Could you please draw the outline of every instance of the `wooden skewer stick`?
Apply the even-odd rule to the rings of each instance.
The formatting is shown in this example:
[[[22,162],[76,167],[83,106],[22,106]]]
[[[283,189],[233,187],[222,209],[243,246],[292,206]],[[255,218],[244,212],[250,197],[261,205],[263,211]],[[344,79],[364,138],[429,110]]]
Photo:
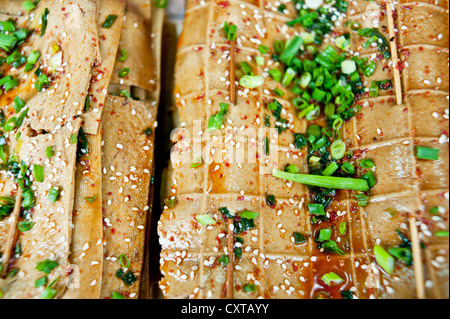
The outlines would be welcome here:
[[[413,260],[415,279],[416,292],[419,299],[425,299],[425,290],[423,269],[421,251],[420,242],[418,236],[418,231],[416,221],[416,217],[411,215],[409,219],[410,225],[410,231],[412,250],[413,256]]]
[[[411,214],[409,217],[411,242],[414,265],[415,282],[417,298],[421,299],[425,299],[425,290],[423,268],[422,258],[417,226],[416,221],[416,216]],[[386,3],[386,11],[388,23],[391,50],[391,54],[393,65],[393,71],[397,105],[401,105],[403,102],[401,80],[400,70],[398,68],[399,61],[398,57],[397,44],[394,28],[395,28],[393,17],[392,4],[389,0]]]
[[[230,41],[230,87],[229,91],[230,97],[230,102],[233,104],[237,103],[236,102],[236,87],[235,82],[236,78],[235,65],[236,51],[235,53],[236,47],[236,40],[232,40],[234,41]]]
[[[21,211],[22,199],[22,190],[19,186],[19,189],[16,195],[15,204],[12,214],[12,221],[8,235],[6,246],[4,250],[2,265],[2,269],[1,276],[5,275],[7,271],[14,246],[16,242],[17,232],[17,227]]]
[[[233,274],[234,268],[234,228],[233,219],[229,218],[227,224],[228,235],[227,236],[227,248],[229,259],[227,266],[226,275],[226,299],[234,299],[234,272]]]
[[[393,13],[391,3],[387,1],[386,6],[387,16],[390,42],[391,54],[393,65],[393,73],[397,104],[399,105],[403,104],[401,81],[400,71],[398,67],[399,63],[397,43],[394,28]]]

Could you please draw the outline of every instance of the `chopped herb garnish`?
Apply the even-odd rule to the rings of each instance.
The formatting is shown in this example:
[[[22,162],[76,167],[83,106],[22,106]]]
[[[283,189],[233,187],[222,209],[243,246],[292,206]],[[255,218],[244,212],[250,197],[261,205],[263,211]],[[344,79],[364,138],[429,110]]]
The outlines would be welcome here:
[[[300,233],[296,232],[294,232],[293,235],[294,243],[297,244],[302,244],[306,242],[307,242],[307,240],[306,236]]]
[[[416,156],[418,159],[429,160],[439,160],[439,154],[440,150],[435,148],[431,148],[427,147],[417,146],[416,149]]]
[[[45,8],[44,12],[41,17],[42,26],[40,35],[41,37],[45,34],[48,22],[49,9],[47,8]]]
[[[130,70],[129,68],[126,68],[122,69],[119,73],[119,77],[122,78],[123,78],[129,75]]]
[[[117,15],[108,15],[108,16],[102,25],[103,28],[110,28],[113,24],[117,18]]]
[[[229,263],[229,256],[227,255],[223,255],[216,261],[219,263],[224,267],[228,265],[227,264]]]
[[[208,214],[205,214],[201,215],[197,215],[195,216],[197,221],[201,224],[205,226],[211,225],[215,225],[216,224],[216,220],[209,215]]]
[[[35,224],[34,222],[24,221],[20,221],[18,224],[18,229],[22,232],[26,232],[32,229],[32,228]]]
[[[60,196],[60,190],[58,188],[52,187],[54,188],[51,188],[48,195],[48,199],[53,203],[56,203]]]
[[[59,265],[59,263],[58,262],[47,259],[43,260],[45,261],[39,262],[37,263],[36,268],[37,270],[45,273],[46,274],[50,274],[51,271]]]

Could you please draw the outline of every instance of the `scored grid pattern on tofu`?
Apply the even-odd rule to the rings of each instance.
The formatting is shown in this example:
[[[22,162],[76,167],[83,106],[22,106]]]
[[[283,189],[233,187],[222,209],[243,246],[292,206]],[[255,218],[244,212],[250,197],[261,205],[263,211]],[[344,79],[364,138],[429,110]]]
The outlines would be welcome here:
[[[257,227],[244,236],[244,251],[242,259],[236,259],[234,288],[249,283],[257,283],[258,288],[256,296],[235,290],[234,297],[313,297],[314,274],[319,275],[329,271],[344,269],[348,276],[347,288],[355,291],[356,297],[414,297],[414,273],[406,267],[399,267],[393,277],[375,276],[379,289],[366,290],[367,275],[371,272],[379,273],[370,252],[373,246],[379,242],[396,245],[399,241],[394,229],[408,230],[408,215],[419,211],[414,151],[412,145],[410,106],[395,106],[395,90],[388,90],[375,99],[362,98],[360,102],[362,109],[357,117],[347,122],[344,128],[344,135],[352,150],[359,152],[376,163],[378,183],[373,189],[371,202],[367,208],[360,208],[345,192],[330,211],[348,212],[337,217],[349,223],[349,234],[343,238],[345,257],[333,256],[334,262],[326,262],[327,255],[314,254],[315,244],[312,235],[305,246],[294,245],[290,240],[292,232],[297,231],[310,234],[313,230],[306,207],[308,192],[303,185],[282,182],[269,175],[260,175],[258,165],[243,164],[239,169],[235,163],[225,167],[208,162],[194,169],[185,164],[174,168],[172,194],[178,196],[178,205],[173,209],[166,209],[159,226],[163,251],[161,260],[164,279],[160,284],[167,297],[222,297],[226,269],[217,263],[217,259],[225,253],[227,228],[217,208],[227,206],[231,212],[250,210],[260,213],[255,223]],[[227,61],[229,48],[220,29],[226,20],[238,25],[236,63],[247,61],[259,75],[264,70],[252,62],[258,53],[259,43],[272,47],[275,40],[290,38],[299,31],[288,28],[283,24],[293,18],[292,2],[286,3],[288,12],[284,15],[279,14],[273,1],[189,1],[185,24],[193,27],[181,35],[178,57],[176,90],[180,119],[188,129],[191,121],[201,118],[202,128],[206,128],[209,117],[217,112],[219,102],[227,102],[229,68]],[[283,90],[287,101],[291,93],[265,75],[265,85],[260,89],[238,94],[237,103],[224,118],[225,128],[244,127],[263,128],[267,101],[276,98],[287,110],[290,132],[303,133],[308,124],[297,118],[290,103],[272,94],[274,87]],[[280,135],[280,170],[288,163],[297,164],[302,172],[307,172],[306,153],[293,147],[289,131]],[[349,1],[349,20],[363,22],[368,3],[364,1]],[[377,60],[377,71],[370,80],[393,79],[391,60]],[[194,215],[211,213],[221,225],[204,227],[196,223]],[[362,39],[352,40],[352,49],[364,56],[378,55],[378,48],[361,49]],[[382,32],[389,39],[386,15],[374,15],[375,22],[383,26]],[[265,195],[273,194],[277,199],[277,206],[274,210],[265,203]],[[384,216],[385,210],[392,207],[400,213],[394,218]],[[217,188],[217,174],[223,174],[224,182]],[[285,154],[298,154],[295,161]],[[203,65],[205,60],[207,64],[199,71],[194,67]],[[182,76],[190,76],[187,82]]]
[[[402,0],[397,6],[397,18],[399,51],[403,64],[402,81],[411,134],[411,144],[440,149],[439,161],[429,161],[418,159],[414,162],[413,170],[416,194],[418,200],[417,219],[416,224],[419,230],[419,240],[425,244],[427,248],[421,252],[424,258],[425,280],[425,292],[423,297],[432,298],[448,298],[448,258],[449,246],[448,237],[435,237],[435,232],[439,230],[448,230],[448,195],[449,189],[448,120],[449,86],[448,68],[449,54],[448,1],[435,1],[435,3],[424,1],[411,2]],[[441,207],[438,214],[433,215],[429,212],[433,206]]]

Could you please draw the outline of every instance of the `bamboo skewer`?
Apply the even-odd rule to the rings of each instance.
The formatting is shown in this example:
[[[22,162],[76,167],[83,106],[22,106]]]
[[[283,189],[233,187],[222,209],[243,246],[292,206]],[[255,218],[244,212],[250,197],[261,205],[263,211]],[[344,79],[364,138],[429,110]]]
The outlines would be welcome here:
[[[398,57],[397,44],[394,28],[393,13],[390,1],[389,3],[386,3],[387,16],[390,41],[391,52],[391,56],[393,64],[393,72],[396,95],[397,104],[399,105],[403,104],[400,70],[398,69],[399,61]]]
[[[230,42],[230,90],[229,95],[230,93],[230,102],[233,104],[237,103],[236,102],[236,87],[235,82],[236,78],[235,69],[235,60],[236,54],[235,56],[236,45],[236,41],[234,40]]]
[[[423,268],[420,244],[415,214],[409,214],[410,231],[414,269],[416,292],[418,299],[425,299],[425,292]],[[387,0],[386,5],[386,9],[391,51],[391,56],[393,64],[393,73],[396,96],[396,105],[403,105],[403,96],[402,91],[400,70],[398,68],[399,61],[397,43],[395,32],[395,26],[393,17],[392,2]]]

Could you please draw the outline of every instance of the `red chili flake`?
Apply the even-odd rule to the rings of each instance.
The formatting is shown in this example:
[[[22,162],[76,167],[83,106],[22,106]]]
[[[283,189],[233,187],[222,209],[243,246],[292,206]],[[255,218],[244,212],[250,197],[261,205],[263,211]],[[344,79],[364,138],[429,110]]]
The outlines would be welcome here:
[[[219,6],[223,8],[228,8],[230,4],[229,1],[219,1],[218,3],[218,7]]]

